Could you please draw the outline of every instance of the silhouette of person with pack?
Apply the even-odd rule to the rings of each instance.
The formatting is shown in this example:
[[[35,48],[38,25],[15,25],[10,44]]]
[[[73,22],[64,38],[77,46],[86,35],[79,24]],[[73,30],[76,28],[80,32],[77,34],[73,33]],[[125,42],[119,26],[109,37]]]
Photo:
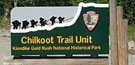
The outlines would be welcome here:
[[[31,22],[31,27],[35,28],[33,27],[37,26],[38,21],[36,21],[32,19],[30,22]]]
[[[40,18],[40,22],[39,22],[41,25],[41,27],[46,25],[47,23],[46,24],[47,20],[44,20],[41,16]]]
[[[62,16],[58,17],[59,21],[59,23],[63,23],[63,22],[65,18],[66,17],[60,17]]]
[[[50,21],[52,22],[52,26],[55,22],[55,19],[58,17],[52,16],[50,19]]]
[[[25,21],[22,21],[23,23],[22,29],[26,29],[28,27],[29,23],[26,19]]]
[[[13,25],[13,29],[18,29],[18,27],[21,27],[21,23],[17,20],[16,20],[12,22]]]

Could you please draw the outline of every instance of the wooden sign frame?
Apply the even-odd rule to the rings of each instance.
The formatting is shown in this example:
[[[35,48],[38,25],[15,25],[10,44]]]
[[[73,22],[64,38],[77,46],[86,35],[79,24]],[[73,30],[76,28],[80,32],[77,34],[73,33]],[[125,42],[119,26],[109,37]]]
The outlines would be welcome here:
[[[117,0],[109,0],[110,8],[110,37],[111,51],[110,50],[111,54],[111,65],[128,65],[128,50],[127,37],[127,33],[128,23],[127,19],[124,19],[123,21],[123,8],[121,6],[117,6]]]

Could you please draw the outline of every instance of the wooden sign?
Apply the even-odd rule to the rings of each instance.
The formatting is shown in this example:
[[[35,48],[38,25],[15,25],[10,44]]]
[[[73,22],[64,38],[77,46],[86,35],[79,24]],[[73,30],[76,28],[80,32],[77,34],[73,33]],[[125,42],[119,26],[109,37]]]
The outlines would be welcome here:
[[[90,54],[94,55],[103,54],[109,54],[109,9],[108,4],[104,4],[84,3],[80,3],[78,7],[77,6],[61,7],[17,7],[11,10],[11,43],[12,55],[47,55],[52,54],[50,55],[63,54],[67,55],[76,54]]]

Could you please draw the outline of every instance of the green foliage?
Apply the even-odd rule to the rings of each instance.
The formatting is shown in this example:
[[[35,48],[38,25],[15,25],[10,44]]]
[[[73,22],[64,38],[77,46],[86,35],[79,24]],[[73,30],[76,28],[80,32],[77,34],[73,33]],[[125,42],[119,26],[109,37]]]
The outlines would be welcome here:
[[[5,12],[4,9],[4,8],[8,8],[10,11],[13,7],[11,3],[11,0],[0,0],[0,16],[3,16]]]
[[[135,24],[135,0],[118,0],[118,5],[124,6],[123,7],[124,11],[124,18],[127,18],[129,20],[129,24]]]
[[[3,15],[4,11],[3,9],[4,1],[2,0],[0,2],[0,15]]]
[[[0,23],[1,21],[3,17],[4,16],[0,16]]]
[[[128,38],[131,40],[135,40],[135,25],[134,24],[130,24],[129,26],[128,24]]]
[[[0,16],[0,29],[4,28],[5,29],[9,29],[10,27],[10,23],[9,19],[5,21],[2,21],[3,17],[4,16]]]
[[[10,21],[8,20],[5,22],[0,22],[0,29],[10,29]]]
[[[58,0],[60,1],[56,0],[19,0],[18,2],[18,6],[72,6],[73,5],[70,0]]]

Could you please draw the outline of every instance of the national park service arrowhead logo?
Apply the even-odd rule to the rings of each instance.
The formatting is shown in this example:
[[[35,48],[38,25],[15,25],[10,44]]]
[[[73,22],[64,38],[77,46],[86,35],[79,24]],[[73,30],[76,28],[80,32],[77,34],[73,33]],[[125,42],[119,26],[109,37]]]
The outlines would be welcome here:
[[[97,12],[92,11],[90,11],[85,14],[83,14],[83,19],[85,24],[89,31],[92,31],[96,26],[98,22],[99,16],[99,15],[95,13]]]

